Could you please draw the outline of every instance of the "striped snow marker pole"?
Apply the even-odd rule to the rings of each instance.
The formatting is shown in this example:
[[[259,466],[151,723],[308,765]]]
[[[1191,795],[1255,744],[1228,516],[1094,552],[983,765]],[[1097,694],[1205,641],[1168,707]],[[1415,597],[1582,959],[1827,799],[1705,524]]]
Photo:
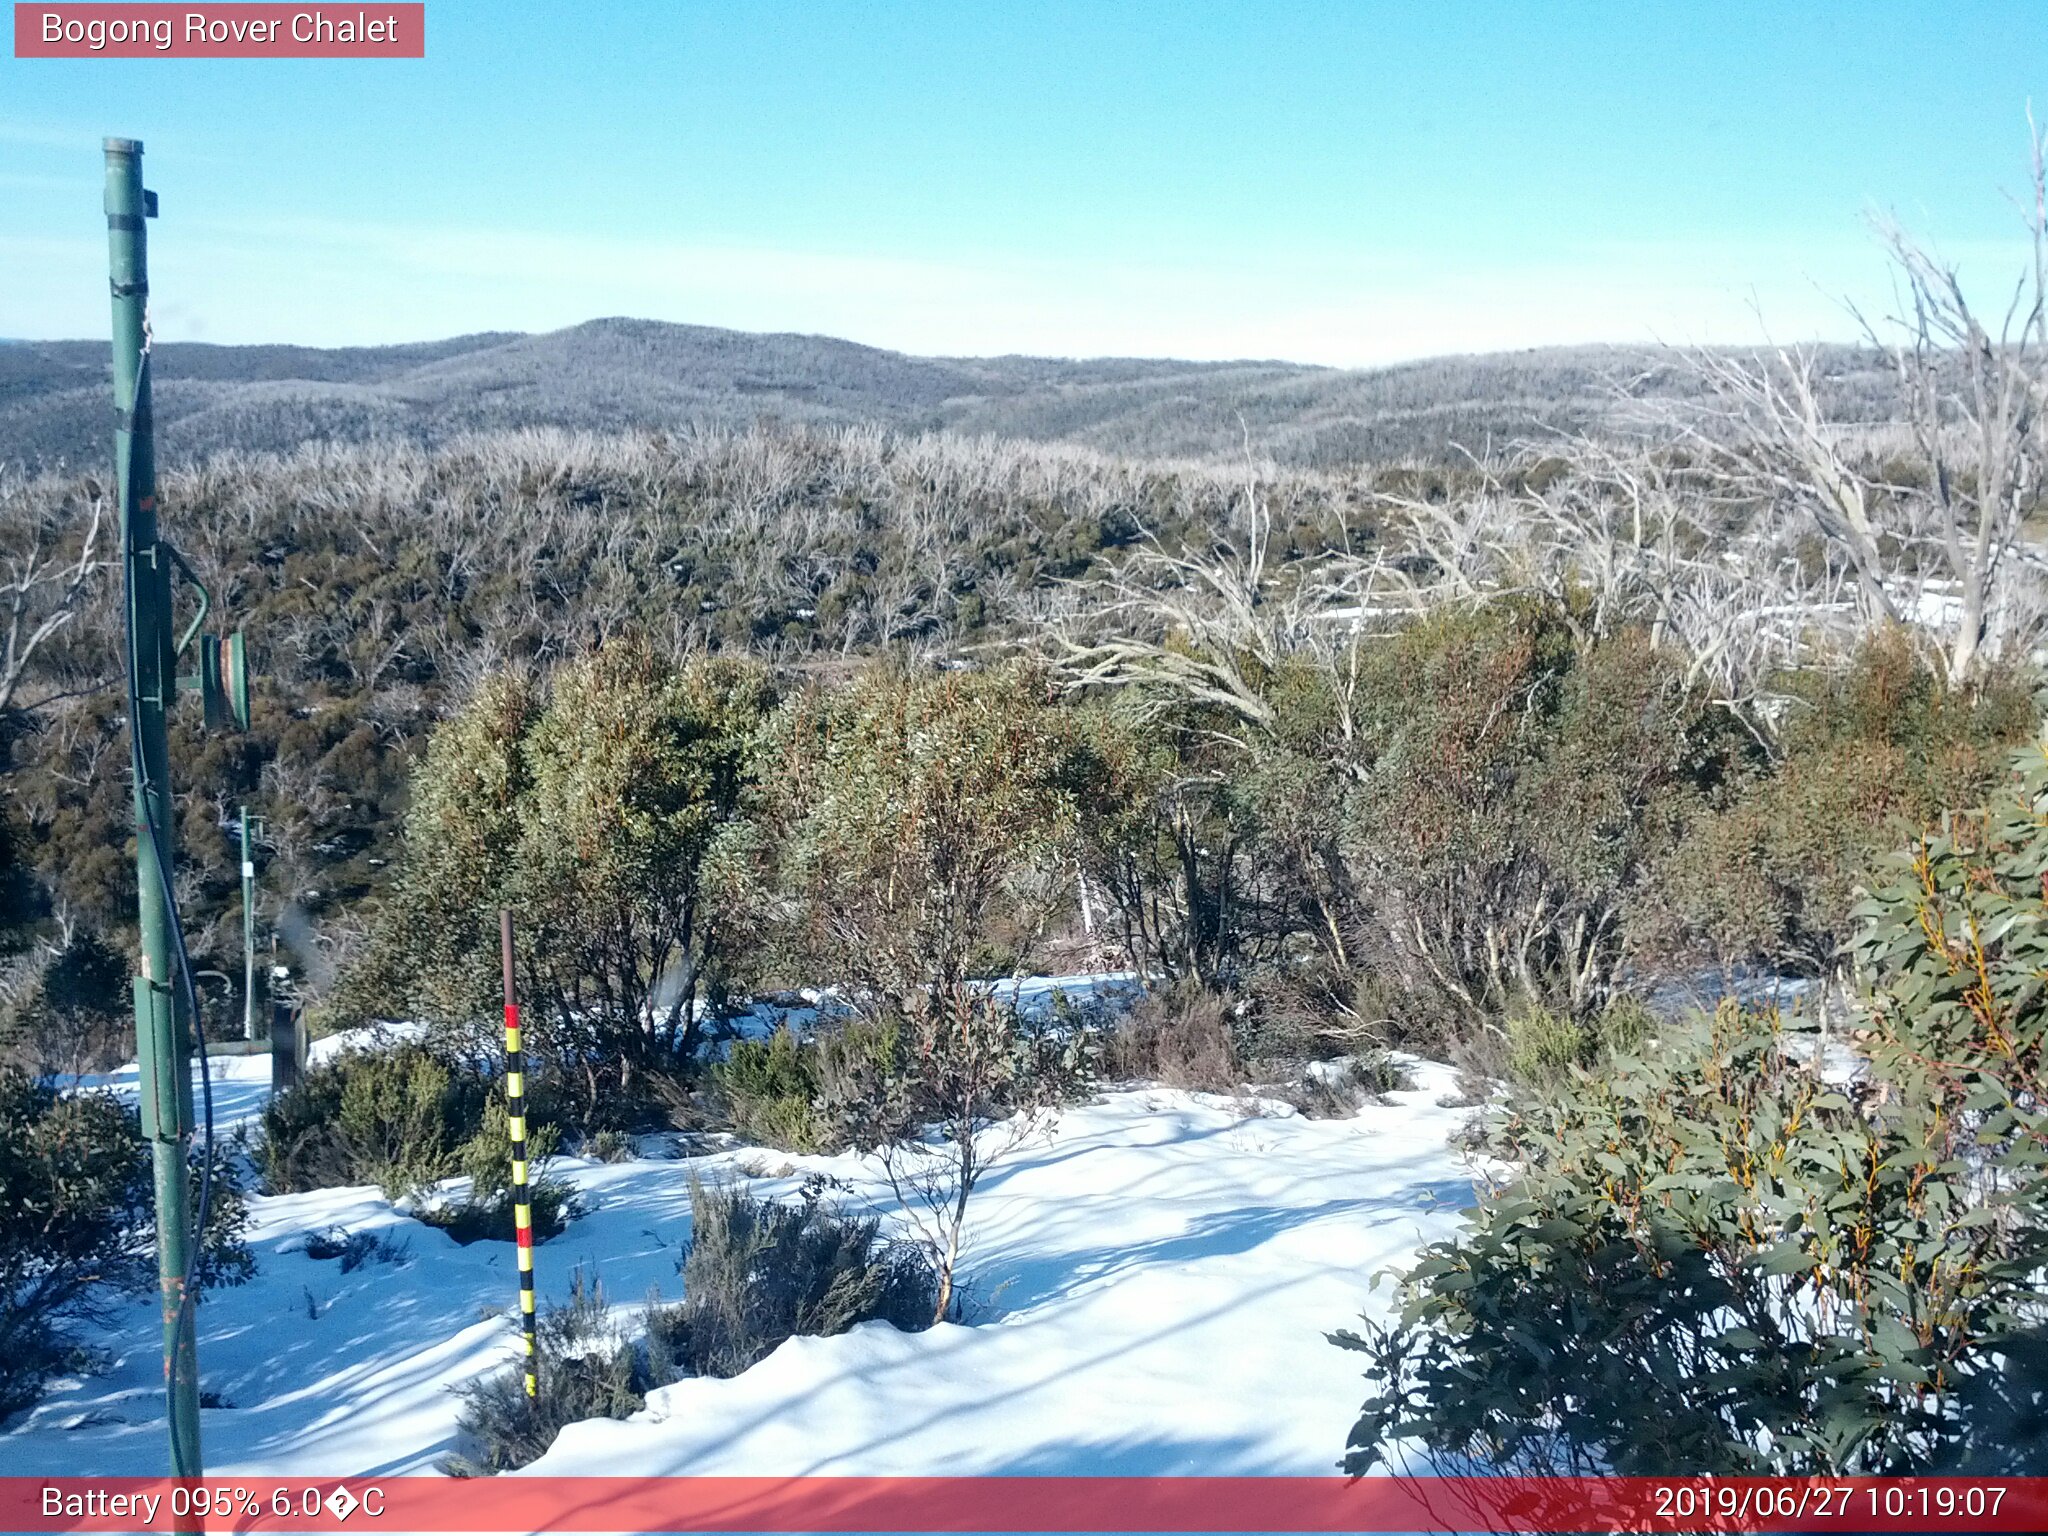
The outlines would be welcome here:
[[[521,1317],[525,1354],[524,1389],[530,1407],[537,1404],[538,1353],[533,1266],[533,1229],[529,1197],[525,1123],[524,1066],[521,1032],[515,991],[512,915],[509,909],[501,909],[501,950],[504,996],[504,1022],[507,1059],[506,1078],[507,1123],[510,1147]]]

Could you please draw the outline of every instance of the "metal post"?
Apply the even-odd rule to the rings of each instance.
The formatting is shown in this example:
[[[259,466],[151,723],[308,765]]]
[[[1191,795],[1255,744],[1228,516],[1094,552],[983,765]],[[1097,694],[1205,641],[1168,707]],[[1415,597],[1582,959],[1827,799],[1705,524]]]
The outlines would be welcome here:
[[[133,980],[143,1129],[153,1160],[172,1476],[191,1479],[202,1475],[195,1323],[184,1292],[195,1235],[192,1230],[187,1152],[194,1121],[189,1057],[190,1025],[176,983],[167,893],[170,885],[174,809],[170,789],[166,716],[176,685],[171,598],[171,561],[157,531],[149,369],[145,219],[155,213],[155,199],[142,185],[140,142],[109,137],[105,142],[105,205],[109,237],[115,409],[115,478],[121,500],[123,557],[127,591],[139,911],[142,974]]]
[[[288,977],[285,967],[277,966],[272,969],[272,988],[269,1039],[272,1067],[272,1097],[281,1096],[299,1086],[306,1066],[303,1015],[286,992]]]
[[[538,1358],[533,1266],[533,1237],[526,1148],[523,1049],[515,989],[512,913],[501,908],[501,956],[503,979],[506,1053],[506,1092],[522,1329],[526,1359],[524,1385],[529,1407],[536,1406]]]
[[[253,862],[251,840],[251,818],[245,804],[240,810],[240,860],[245,963],[244,972],[244,1039],[250,1041],[257,1040],[257,1025],[255,923],[255,867]]]

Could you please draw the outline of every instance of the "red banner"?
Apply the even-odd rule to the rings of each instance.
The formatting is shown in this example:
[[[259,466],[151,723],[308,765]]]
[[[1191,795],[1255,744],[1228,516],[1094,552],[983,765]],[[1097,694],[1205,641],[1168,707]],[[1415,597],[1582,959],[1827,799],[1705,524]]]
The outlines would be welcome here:
[[[187,5],[98,3],[14,4],[14,55],[26,58],[424,58],[424,4],[368,4],[289,4],[245,3]]]
[[[1884,1479],[1652,1478],[1581,1479],[1342,1477],[793,1477],[565,1478],[513,1476],[471,1480],[424,1477],[324,1479],[219,1478],[179,1483],[168,1479],[0,1478],[0,1530],[19,1532],[213,1531],[248,1532],[959,1532],[1870,1532],[1903,1531],[2020,1532],[2048,1530],[2048,1477]]]

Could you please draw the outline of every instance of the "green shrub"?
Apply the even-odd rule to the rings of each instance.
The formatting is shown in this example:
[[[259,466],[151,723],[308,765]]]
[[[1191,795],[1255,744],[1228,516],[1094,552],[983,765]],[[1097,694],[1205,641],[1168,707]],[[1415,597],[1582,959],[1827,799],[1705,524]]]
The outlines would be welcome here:
[[[840,691],[813,688],[789,699],[769,723],[767,749],[778,769],[762,781],[782,889],[790,896],[784,941],[807,969],[857,988],[869,1018],[913,1023],[943,1013],[996,956],[1013,966],[1042,944],[1052,918],[1069,898],[1082,799],[1094,762],[1074,714],[1061,708],[1049,680],[1034,667],[1007,665],[964,672],[875,665]]]
[[[1550,1093],[1565,1088],[1577,1071],[1597,1068],[1611,1057],[1639,1052],[1658,1023],[1642,1000],[1620,993],[1596,1015],[1578,1018],[1538,1006],[1527,1007],[1509,1017],[1504,1026],[1461,1040],[1453,1053],[1477,1100],[1484,1099],[1486,1084],[1503,1080],[1525,1090]]]
[[[512,1185],[508,1113],[502,1100],[493,1097],[485,1106],[482,1124],[455,1154],[454,1168],[469,1179],[470,1188],[462,1200],[426,1207],[420,1219],[443,1230],[463,1246],[479,1240],[516,1240],[515,1192]],[[559,1132],[552,1126],[528,1121],[526,1140],[528,1171],[527,1201],[535,1240],[541,1243],[559,1234],[581,1210],[581,1203],[572,1187],[547,1171],[559,1145]]]
[[[2048,744],[2039,742],[2016,756],[2016,777],[1980,810],[1959,814],[1894,864],[1859,909],[1858,962],[1872,983],[1873,1058],[1913,1120],[1948,1189],[1940,1209],[1983,1236],[1963,1257],[1967,1289],[1951,1305],[1968,1332],[1948,1357],[1929,1358],[1934,1388],[1954,1397],[1960,1429],[1949,1460],[1960,1468],[1997,1472],[2040,1467],[2048,1455],[2048,1303],[2039,1286],[2048,1262],[2048,1000],[2041,983],[2048,970]],[[1921,1261],[1958,1267],[1953,1237],[1925,1243]]]
[[[1666,954],[1688,948],[1709,961],[1744,961],[1813,976],[1836,970],[1857,927],[1851,915],[1861,878],[1884,853],[1939,821],[1950,808],[1980,805],[2000,784],[2010,752],[2033,734],[2037,717],[2030,678],[2015,670],[1993,671],[1971,691],[1948,690],[1903,632],[1873,636],[1843,672],[1809,671],[1779,680],[1790,697],[1775,763],[1751,776],[1660,863],[1656,893],[1637,918],[1645,949]]]
[[[701,1375],[733,1376],[759,1361],[791,1336],[831,1336],[867,1320],[882,1319],[908,1331],[930,1325],[935,1311],[936,1282],[930,1266],[914,1250],[879,1239],[876,1219],[845,1216],[812,1199],[794,1205],[760,1201],[738,1188],[715,1189],[692,1184],[692,1241],[682,1267],[685,1296],[680,1308],[656,1325],[656,1335],[681,1344],[676,1362]]]
[[[587,1139],[581,1148],[582,1154],[603,1162],[614,1163],[629,1161],[636,1155],[635,1139],[628,1133],[612,1128],[605,1128],[596,1132]]]
[[[376,1184],[393,1200],[422,1191],[455,1171],[455,1148],[446,1113],[451,1084],[448,1068],[425,1052],[410,1048],[394,1054],[383,1067],[353,1072],[344,1080],[334,1131],[359,1177]]]
[[[0,1418],[32,1402],[48,1378],[74,1365],[81,1356],[73,1325],[105,1319],[126,1296],[154,1285],[155,1233],[151,1170],[135,1114],[107,1094],[60,1094],[19,1072],[0,1069],[0,1206],[8,1215],[0,1224]],[[239,1284],[253,1272],[253,1259],[240,1237],[247,1219],[228,1148],[217,1144],[208,1219],[195,1278],[200,1287]]]
[[[849,1145],[842,1109],[902,1067],[902,1032],[896,1021],[846,1017],[821,1023],[812,1037],[804,1041],[785,1025],[765,1040],[734,1041],[725,1059],[713,1065],[710,1075],[729,1128],[748,1142],[800,1154],[831,1153]]]
[[[592,1418],[624,1418],[640,1409],[651,1383],[639,1353],[612,1325],[600,1283],[586,1282],[581,1269],[573,1276],[571,1300],[545,1309],[537,1320],[537,1400],[528,1401],[523,1362],[462,1388],[458,1427],[474,1455],[457,1453],[444,1460],[442,1470],[454,1476],[488,1475],[525,1466],[546,1452],[564,1425]]]
[[[648,1301],[644,1350],[623,1337],[611,1320],[601,1286],[576,1272],[569,1301],[543,1310],[537,1326],[539,1406],[528,1406],[521,1364],[464,1387],[458,1425],[470,1444],[442,1467],[455,1476],[494,1473],[527,1465],[545,1452],[565,1424],[598,1417],[624,1418],[644,1406],[645,1393],[686,1373],[732,1377],[795,1335],[833,1335],[868,1320],[885,1319],[906,1330],[930,1324],[935,1278],[916,1253],[880,1240],[875,1220],[842,1216],[809,1197],[796,1206],[757,1201],[741,1190],[710,1190],[692,1183],[692,1242],[682,1266],[685,1300],[664,1306],[656,1292]]]
[[[388,1234],[348,1230],[335,1225],[316,1233],[308,1240],[304,1251],[309,1258],[322,1261],[338,1260],[341,1272],[350,1273],[370,1265],[404,1266],[410,1259],[410,1243],[404,1240],[395,1239]]]
[[[1584,1026],[1620,995],[1632,947],[1634,914],[1645,905],[1661,861],[1754,754],[1754,745],[1644,632],[1624,628],[1592,644],[1574,632],[1569,615],[1534,605],[1498,603],[1476,611],[1435,614],[1360,653],[1354,743],[1317,739],[1310,752],[1352,766],[1351,779],[1323,778],[1324,792],[1298,799],[1279,828],[1343,874],[1325,948],[1340,947],[1347,968],[1378,976],[1406,993],[1398,1024],[1423,1043],[1452,1039],[1510,1018],[1564,1017]]]
[[[710,1076],[721,1097],[730,1128],[743,1139],[756,1144],[799,1153],[827,1151],[828,1131],[812,1110],[819,1091],[812,1047],[807,1046],[785,1025],[765,1040],[732,1041],[725,1059],[712,1065]]]
[[[1592,1027],[1568,1015],[1562,1015],[1540,1007],[1530,1007],[1509,1018],[1506,1027],[1507,1045],[1506,1072],[1515,1081],[1526,1085],[1552,1086],[1566,1078],[1574,1067],[1586,1065],[1595,1050],[1597,1035]]]
[[[493,675],[435,732],[414,780],[403,855],[361,961],[343,981],[344,1006],[372,1016],[422,1018],[473,1052],[495,1048],[499,908],[510,904],[518,926],[530,1083],[575,1130],[631,1129],[658,1118],[659,1078],[690,1069],[706,1015],[758,927],[748,910],[761,885],[747,877],[757,836],[749,815],[755,734],[768,700],[764,673],[736,662],[700,659],[675,666],[643,643],[622,637],[562,665],[543,681],[514,671]]]
[[[1161,985],[1145,993],[1108,1031],[1103,1068],[1114,1079],[1154,1081],[1173,1088],[1223,1094],[1238,1093],[1246,1079],[1232,1035],[1228,998],[1189,979]]]
[[[307,1071],[299,1087],[275,1098],[265,1112],[261,1156],[267,1184],[276,1193],[362,1183],[376,1184],[393,1200],[417,1194],[459,1170],[461,1149],[483,1123],[490,1090],[484,1080],[455,1066],[424,1045],[408,1041],[385,1051],[349,1051]]]
[[[486,1102],[478,1129],[462,1144],[455,1157],[455,1170],[469,1179],[471,1198],[488,1201],[510,1192],[511,1160],[508,1111],[502,1098],[494,1096]],[[530,1179],[537,1179],[560,1150],[560,1132],[554,1125],[534,1121],[529,1115],[525,1129],[525,1147]]]
[[[1477,1460],[1498,1470],[1541,1474],[1896,1473],[1943,1465],[1970,1433],[1963,1406],[2042,1311],[2031,1286],[2042,1252],[1982,1218],[1982,1201],[1939,1131],[1940,1112],[1912,1099],[1869,1113],[1811,1069],[1815,1037],[1727,1005],[1691,1039],[1665,1038],[1654,1064],[1622,1056],[1596,1074],[1575,1070],[1570,1092],[1526,1100],[1498,1134],[1493,1150],[1520,1165],[1514,1181],[1482,1202],[1457,1238],[1429,1246],[1404,1279],[1398,1320],[1333,1339],[1368,1356],[1377,1390],[1351,1434],[1347,1468],[1357,1473],[1398,1456],[1402,1441],[1439,1466]]]
[[[1385,1104],[1387,1095],[1412,1088],[1411,1081],[1398,1062],[1384,1052],[1371,1052],[1336,1063],[1323,1063],[1319,1070],[1307,1071],[1281,1095],[1308,1118],[1348,1119],[1369,1105]]]
[[[2048,1453],[2048,1303],[2038,1285],[2048,1261],[2048,991],[2048,749],[2022,753],[2017,781],[1918,840],[1857,907],[1856,963],[1870,990],[1869,1082],[1852,1096],[1816,1072],[1817,1036],[1727,1004],[1693,1036],[1661,1027],[1654,1061],[1620,1054],[1594,1073],[1573,1066],[1559,1092],[1523,1097],[1494,1143],[1521,1171],[1405,1277],[1398,1321],[1335,1340],[1369,1355],[1378,1389],[1353,1431],[1347,1467],[1363,1472],[1407,1443],[1438,1464],[1480,1460],[1502,1470],[1540,1472],[1843,1474],[2030,1470]]]

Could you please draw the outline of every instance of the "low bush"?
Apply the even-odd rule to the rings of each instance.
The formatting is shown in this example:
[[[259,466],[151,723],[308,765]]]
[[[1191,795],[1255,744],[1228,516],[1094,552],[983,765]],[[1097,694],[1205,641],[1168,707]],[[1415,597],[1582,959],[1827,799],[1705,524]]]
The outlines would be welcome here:
[[[341,1271],[346,1274],[371,1265],[404,1265],[410,1261],[410,1243],[387,1234],[349,1230],[335,1225],[314,1234],[308,1240],[304,1250],[308,1257],[321,1261],[338,1260]]]
[[[515,1241],[516,1231],[507,1110],[501,1100],[493,1099],[486,1104],[481,1125],[454,1155],[454,1170],[469,1178],[469,1190],[461,1200],[424,1208],[420,1219],[440,1228],[462,1245],[481,1240]],[[570,1185],[547,1172],[559,1145],[559,1134],[552,1126],[529,1123],[526,1140],[528,1171],[527,1200],[536,1242],[558,1235],[581,1210],[581,1203]]]
[[[82,1359],[74,1325],[104,1319],[125,1297],[153,1286],[155,1237],[151,1169],[134,1113],[105,1093],[59,1093],[17,1071],[0,1071],[0,1207],[8,1216],[0,1225],[0,1418],[33,1402],[45,1381]],[[195,1278],[200,1287],[239,1284],[253,1272],[253,1259],[240,1237],[247,1216],[228,1150],[216,1147],[208,1219]]]
[[[1904,631],[1871,637],[1844,671],[1802,671],[1779,680],[1789,694],[1775,762],[1740,785],[1740,793],[1699,821],[1659,864],[1655,890],[1636,913],[1642,952],[1667,956],[1686,948],[1710,962],[1738,961],[1815,976],[1835,972],[1856,929],[1852,914],[1861,878],[1884,854],[1955,808],[1979,805],[2000,786],[2010,752],[2034,734],[2038,720],[2033,678],[2017,668],[1994,668],[1970,690],[1947,689]]]
[[[1163,985],[1145,993],[1108,1033],[1102,1068],[1111,1079],[1154,1081],[1173,1088],[1216,1093],[1235,1093],[1243,1086],[1244,1074],[1233,1038],[1227,998],[1195,982],[1185,980]]]
[[[406,1041],[388,1050],[347,1052],[309,1070],[298,1087],[274,1099],[265,1112],[261,1156],[266,1183],[276,1193],[355,1184],[376,1184],[393,1200],[416,1194],[458,1170],[461,1149],[483,1124],[490,1084],[421,1044]]]
[[[790,1152],[813,1153],[828,1150],[829,1132],[813,1111],[819,1089],[814,1050],[785,1025],[765,1040],[738,1039],[731,1044],[725,1058],[712,1066],[710,1074],[730,1128],[745,1141]]]
[[[467,1451],[447,1457],[441,1470],[455,1476],[489,1475],[525,1466],[546,1452],[564,1425],[592,1418],[623,1418],[640,1409],[651,1383],[639,1351],[612,1324],[600,1283],[586,1282],[580,1269],[573,1278],[571,1300],[543,1310],[537,1322],[537,1399],[526,1397],[524,1362],[463,1387],[457,1426],[468,1442]]]
[[[1384,1104],[1391,1093],[1408,1090],[1413,1084],[1398,1062],[1384,1052],[1372,1052],[1334,1062],[1314,1063],[1281,1095],[1308,1118],[1348,1119],[1366,1106]]]
[[[814,1197],[795,1204],[761,1201],[738,1189],[692,1185],[692,1242],[682,1266],[685,1299],[650,1325],[652,1334],[671,1348],[670,1361],[697,1374],[729,1377],[749,1368],[793,1335],[828,1336],[879,1318],[909,1331],[930,1325],[936,1309],[937,1277],[917,1249],[882,1239],[875,1218],[845,1216]]]
[[[593,1417],[623,1418],[643,1408],[646,1393],[685,1374],[736,1376],[795,1335],[834,1335],[867,1320],[883,1319],[909,1330],[930,1324],[936,1279],[916,1251],[881,1239],[874,1219],[848,1217],[822,1204],[818,1187],[794,1205],[760,1201],[739,1190],[692,1186],[692,1243],[683,1263],[684,1301],[667,1305],[650,1296],[644,1348],[627,1339],[611,1319],[601,1285],[576,1272],[569,1301],[543,1310],[537,1325],[538,1403],[526,1399],[523,1363],[464,1387],[458,1425],[469,1445],[443,1462],[443,1470],[457,1476],[485,1475],[523,1467],[545,1453],[564,1425]]]
[[[1657,1024],[1646,1004],[1627,994],[1619,994],[1596,1015],[1576,1017],[1539,1006],[1523,1006],[1502,1023],[1484,1026],[1455,1038],[1448,1053],[1460,1072],[1461,1085],[1472,1102],[1483,1102],[1498,1083],[1537,1093],[1557,1092],[1569,1083],[1576,1070],[1596,1068],[1613,1057],[1640,1051]]]
[[[633,1136],[623,1131],[607,1128],[598,1131],[588,1138],[581,1147],[582,1154],[602,1162],[617,1163],[631,1160],[635,1155],[636,1148]]]
[[[902,1033],[893,1021],[848,1017],[820,1025],[812,1038],[804,1041],[785,1025],[767,1039],[734,1041],[725,1060],[714,1065],[710,1075],[726,1126],[746,1141],[788,1152],[807,1154],[838,1152],[850,1144],[840,1107],[859,1098],[879,1079],[902,1069]]]

